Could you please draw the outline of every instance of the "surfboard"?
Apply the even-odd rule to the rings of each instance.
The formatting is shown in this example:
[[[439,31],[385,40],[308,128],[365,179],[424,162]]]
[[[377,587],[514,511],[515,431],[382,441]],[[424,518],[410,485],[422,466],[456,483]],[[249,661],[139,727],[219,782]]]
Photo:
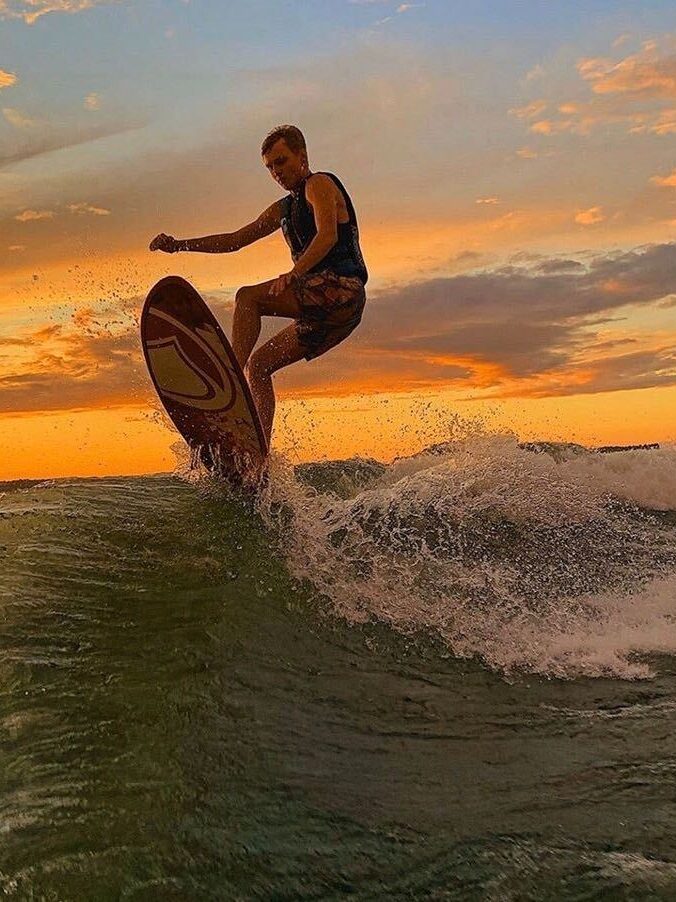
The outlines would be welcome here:
[[[254,481],[262,473],[268,452],[266,439],[248,384],[229,342],[216,319],[196,289],[180,276],[169,276],[160,280],[149,292],[142,311],[140,327],[142,345],[147,366],[155,388],[168,415],[191,449],[193,462],[200,461],[210,472],[238,483]]]

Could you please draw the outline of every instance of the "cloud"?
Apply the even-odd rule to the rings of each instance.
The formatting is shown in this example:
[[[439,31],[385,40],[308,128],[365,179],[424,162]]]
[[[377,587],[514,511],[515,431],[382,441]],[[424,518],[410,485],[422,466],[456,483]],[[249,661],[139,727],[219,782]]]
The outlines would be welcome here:
[[[31,343],[37,343],[45,341],[63,333],[63,326],[59,324],[52,324],[42,327],[34,332],[31,337]]]
[[[16,128],[21,129],[32,128],[37,125],[37,121],[25,116],[19,111],[14,108],[4,107],[2,110],[3,115],[7,122]]]
[[[17,84],[18,80],[17,76],[13,73],[0,69],[0,89],[2,89],[13,86]],[[0,5],[0,12],[2,8]]]
[[[477,198],[474,202],[478,205],[497,205],[501,202],[498,197],[493,196],[491,197]]]
[[[525,106],[511,109],[510,108],[509,113],[520,119],[530,119],[541,115],[548,108],[548,101],[541,99],[533,101]]]
[[[9,247],[8,245],[8,250],[12,252],[21,252],[26,250],[26,245],[10,245]]]
[[[416,215],[420,197],[431,188],[449,197],[457,195],[452,180],[440,180],[434,170],[439,158],[456,139],[456,130],[440,132],[438,141],[421,145],[420,136],[435,116],[459,122],[464,114],[474,127],[486,114],[482,111],[465,111],[461,99],[463,88],[448,59],[423,58],[418,47],[381,35],[367,44],[356,42],[348,59],[320,54],[298,67],[283,65],[233,73],[232,80],[246,84],[247,98],[242,98],[236,89],[192,143],[157,141],[157,129],[152,127],[125,157],[118,139],[108,155],[108,141],[90,149],[79,165],[66,165],[72,155],[65,149],[49,171],[52,160],[42,155],[38,178],[46,190],[49,181],[61,202],[85,199],[112,210],[119,226],[91,236],[80,230],[81,239],[105,253],[125,249],[135,253],[146,232],[154,234],[174,217],[175,229],[202,229],[210,218],[216,229],[243,223],[274,200],[275,189],[261,166],[258,151],[261,138],[277,121],[298,121],[311,143],[312,160],[329,165],[337,141],[342,148],[339,174],[357,201],[362,224],[373,221],[383,203],[400,216]],[[55,134],[26,135],[23,141],[0,141],[0,155],[16,159],[52,149],[39,146],[44,138],[67,148],[86,136],[93,140],[100,133],[96,115],[80,110],[70,128],[54,126]],[[53,231],[54,243],[40,248],[41,264],[72,252],[69,229],[79,221],[69,217],[62,219],[63,228]],[[35,164],[8,172],[6,184],[35,176]],[[409,192],[391,191],[393,184],[413,178],[417,190]],[[479,158],[468,161],[467,179],[483,170]],[[14,213],[30,204],[16,188]],[[189,226],[185,218],[191,209],[201,221]],[[420,161],[415,173],[410,172],[410,159],[414,156]],[[359,123],[364,121],[371,123],[367,133]],[[280,258],[285,250],[280,244],[276,250]],[[22,241],[17,234],[6,241]],[[58,209],[43,199],[43,206]],[[226,127],[237,120],[237,129]],[[75,100],[81,104],[82,90]]]
[[[550,258],[537,263],[535,268],[539,271],[545,273],[554,273],[570,271],[580,271],[584,270],[584,265],[580,262],[572,259]]]
[[[649,180],[654,184],[663,187],[672,187],[676,188],[676,168],[674,168],[670,174],[666,176],[654,176]]]
[[[14,217],[14,219],[20,222],[40,221],[41,220],[52,219],[56,215],[54,211],[42,210],[44,211],[38,211],[27,209]]]
[[[591,83],[593,92],[601,95],[616,94],[627,95],[634,98],[644,97],[676,99],[676,53],[661,58],[655,45],[650,45],[648,49],[617,62],[604,58],[590,58],[579,60],[577,68],[582,78]]]
[[[110,210],[103,208],[93,206],[85,202],[79,202],[81,203],[68,204],[67,209],[72,213],[81,215],[86,214],[101,216],[105,216],[110,215]]]
[[[46,154],[81,145],[104,138],[124,133],[144,127],[144,123],[136,122],[121,123],[109,122],[86,127],[79,126],[65,127],[46,127],[33,130],[28,140],[24,139],[18,142],[5,142],[0,152],[0,169]]]
[[[299,66],[281,65],[231,73],[232,94],[212,115],[216,117],[188,147],[185,142],[157,142],[157,128],[149,128],[143,142],[134,141],[133,157],[120,158],[118,141],[113,154],[105,155],[105,145],[91,149],[80,172],[73,166],[57,178],[61,199],[98,198],[122,218],[112,240],[128,246],[139,241],[140,230],[159,228],[152,218],[173,216],[184,222],[187,210],[222,223],[225,209],[233,227],[270,203],[271,187],[259,170],[260,139],[276,121],[299,121],[311,143],[312,160],[329,165],[337,142],[342,147],[339,173],[358,200],[363,225],[378,218],[419,216],[420,198],[431,191],[437,199],[457,200],[457,181],[438,178],[440,159],[451,169],[462,166],[466,183],[485,177],[485,129],[494,129],[498,100],[488,110],[483,103],[474,108],[462,99],[474,86],[463,83],[453,58],[425,55],[419,47],[381,34],[371,40],[355,42],[347,57],[321,52]],[[63,131],[64,144],[90,130],[97,116],[80,111],[81,123]],[[475,154],[463,155],[457,135],[481,136],[481,150]],[[454,121],[454,129],[441,129],[434,142],[419,141],[431,122]],[[38,152],[41,134],[26,140],[18,150]],[[0,158],[13,149],[8,143],[0,142]],[[414,191],[391,191],[395,184],[409,185]],[[409,162],[414,156],[420,162],[413,173]],[[246,98],[240,97],[239,84],[246,84]],[[45,252],[55,255],[62,249],[54,246]],[[366,120],[371,125],[366,132],[359,124]],[[40,178],[47,178],[48,169],[42,169]],[[227,126],[237,120],[237,130]],[[371,7],[366,18],[375,18]],[[68,159],[65,153],[55,163]]]
[[[676,346],[667,346],[609,357],[595,361],[592,366],[591,377],[588,382],[581,384],[578,388],[578,393],[585,393],[662,387],[676,384]]]
[[[112,327],[76,324],[74,328],[67,328],[59,324],[50,324],[16,340],[27,350],[34,349],[34,356],[26,359],[22,367],[0,376],[0,413],[124,406],[141,400],[148,401],[152,395],[142,360],[136,324],[129,315],[121,328],[117,312],[118,324]]]
[[[629,134],[651,134],[662,136],[676,133],[676,108],[664,105],[676,99],[676,41],[670,37],[658,42],[645,42],[639,52],[618,60],[605,57],[584,58],[578,61],[576,68],[578,75],[592,90],[587,100],[563,101],[555,105],[560,118],[550,115],[540,119],[546,107],[553,105],[543,100],[534,101],[524,107],[512,109],[510,113],[523,120],[537,119],[529,127],[533,133],[550,136],[566,133],[589,135],[595,128],[612,125],[624,125]]]
[[[575,216],[575,222],[582,225],[594,225],[605,220],[605,216],[602,211],[601,207],[596,206],[588,209],[579,211]]]
[[[676,242],[584,258],[536,258],[483,270],[395,286],[374,293],[368,302],[362,326],[337,350],[308,365],[293,366],[277,376],[277,385],[283,395],[312,396],[371,392],[412,391],[449,387],[473,397],[539,397],[676,385],[676,346],[639,332],[630,335],[626,311],[644,306],[658,312],[676,293]],[[133,313],[140,308],[141,298],[131,298],[108,309],[78,308],[69,327],[51,324],[26,336],[12,336],[23,347],[23,364],[0,377],[0,411],[13,412],[125,405],[149,401],[153,396],[143,362]],[[206,298],[228,333],[233,305],[222,291]],[[280,328],[277,321],[266,322],[266,336]]]
[[[630,33],[625,33],[618,36],[613,42],[612,47],[617,48],[624,45],[631,37]]]
[[[101,105],[101,98],[99,94],[95,92],[90,92],[84,99],[83,104],[85,108],[91,111],[96,111],[100,109]]]
[[[557,134],[569,131],[573,128],[574,124],[573,120],[541,120],[531,125],[530,131],[536,134],[547,135]]]
[[[516,151],[516,155],[521,158],[530,160],[538,158],[538,152],[528,147],[522,147]]]
[[[290,368],[279,380],[287,392],[311,396],[333,391],[398,389],[405,392],[445,385],[485,397],[540,397],[652,387],[676,384],[676,347],[637,336],[610,332],[620,309],[645,305],[657,309],[661,300],[676,292],[676,243],[600,255],[586,261],[561,258],[540,259],[527,266],[507,266],[405,285],[381,292],[369,301],[361,328],[342,347],[343,360],[340,368],[327,357],[306,368]],[[336,371],[346,374],[336,385]]]
[[[41,16],[51,13],[67,13],[72,14],[91,9],[97,6],[108,5],[115,3],[122,2],[122,0],[0,0],[0,19],[21,19],[28,25],[34,24]]]
[[[399,15],[404,14],[414,9],[424,7],[426,3],[401,3],[393,10],[393,14],[385,16],[374,23],[374,27],[378,27],[386,24],[394,19],[395,15]],[[350,0],[351,3],[362,5],[370,4],[378,2],[387,2],[387,0]]]
[[[629,134],[637,134],[648,133],[662,136],[672,134],[676,134],[676,108],[671,109],[665,109],[656,115],[646,116],[639,116],[633,117],[637,124],[629,129]]]
[[[0,336],[0,346],[16,346],[25,347],[31,345],[32,343],[31,339],[27,338],[10,337],[6,336]]]
[[[545,70],[539,63],[530,70],[525,74],[524,81],[527,83],[543,77],[545,74]]]

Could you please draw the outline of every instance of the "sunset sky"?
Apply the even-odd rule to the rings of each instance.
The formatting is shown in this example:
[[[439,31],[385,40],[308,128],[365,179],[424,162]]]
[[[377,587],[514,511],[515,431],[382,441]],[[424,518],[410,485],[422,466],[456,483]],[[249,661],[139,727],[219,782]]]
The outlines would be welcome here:
[[[259,159],[260,141],[274,125],[292,121],[307,134],[311,167],[338,173],[355,200],[369,272],[369,301],[362,326],[346,343],[315,362],[298,364],[275,378],[282,402],[273,444],[300,459],[354,454],[385,458],[440,438],[455,416],[533,437],[601,444],[676,440],[676,7],[672,0],[499,0],[399,2],[376,0],[0,0],[0,479],[151,472],[172,469],[177,435],[165,425],[147,375],[138,340],[138,317],[146,292],[159,277],[176,272],[194,283],[229,332],[236,287],[271,278],[291,267],[280,232],[234,255],[150,254],[147,243],[160,230],[182,238],[233,230],[258,216],[280,193]]]

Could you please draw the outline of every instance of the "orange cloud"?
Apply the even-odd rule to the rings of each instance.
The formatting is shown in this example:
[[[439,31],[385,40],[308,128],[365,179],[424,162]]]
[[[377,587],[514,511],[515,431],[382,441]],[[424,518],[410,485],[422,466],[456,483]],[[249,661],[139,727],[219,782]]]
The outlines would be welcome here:
[[[548,103],[544,100],[536,100],[523,107],[510,109],[509,113],[520,119],[530,119],[540,115],[547,109]]]
[[[45,220],[54,218],[56,212],[47,210],[41,211],[37,211],[29,209],[15,216],[14,219],[20,222],[24,222]]]
[[[618,62],[603,58],[593,58],[580,60],[577,66],[578,71],[584,80],[591,82],[595,94],[618,94],[640,96],[648,96],[654,98],[676,98],[676,55],[660,58],[655,44],[647,44],[641,53],[630,56]]]
[[[0,89],[2,89],[13,86],[17,84],[18,80],[17,76],[13,73],[0,69]]]
[[[668,175],[663,177],[661,176],[653,176],[650,180],[652,183],[662,187],[676,187],[676,168]]]
[[[531,148],[527,147],[522,147],[516,151],[516,155],[523,159],[535,159],[539,156],[537,152]]]
[[[51,325],[48,325],[41,328],[32,333],[31,339],[32,341],[41,343],[61,334],[64,327],[56,323]]]
[[[82,307],[74,311],[71,318],[73,324],[80,329],[90,330],[89,329],[95,319],[96,313],[92,307]]]
[[[538,118],[550,104],[543,98],[524,107],[509,110],[523,120],[536,119],[529,127],[533,133],[549,136],[568,132],[585,136],[600,125],[627,124],[629,134],[654,134],[660,136],[676,133],[676,110],[672,107],[665,109],[654,108],[662,101],[676,99],[676,55],[673,41],[666,40],[661,42],[646,42],[640,52],[619,60],[602,57],[581,59],[577,64],[577,71],[581,78],[591,86],[592,96],[587,102],[562,101],[556,105],[557,111],[563,118]]]
[[[37,121],[26,116],[18,110],[14,108],[5,107],[1,110],[6,121],[16,128],[22,129],[35,127],[37,125]]]
[[[503,364],[478,357],[469,355],[433,355],[424,357],[425,361],[433,366],[450,367],[448,366],[462,368],[467,374],[455,380],[449,380],[449,384],[462,384],[466,386],[468,382],[476,389],[492,388],[512,379],[512,372]]]
[[[494,397],[536,397],[676,385],[676,357],[668,345],[650,346],[657,336],[608,326],[618,319],[617,311],[645,307],[649,316],[672,316],[663,300],[676,294],[676,244],[662,244],[625,252],[607,252],[592,258],[530,257],[450,276],[411,281],[372,290],[362,326],[335,354],[279,375],[279,392],[286,397],[340,396],[356,393],[403,392],[451,387]],[[0,374],[0,412],[96,408],[146,402],[153,397],[139,348],[136,320],[141,298],[108,294],[110,300],[76,308],[71,321],[62,325],[63,306],[53,312],[57,320],[24,335],[13,335],[14,357],[3,359]],[[232,293],[225,289],[205,295],[227,333],[231,327]],[[280,324],[266,321],[263,341],[276,331]],[[627,341],[636,344],[632,354],[616,354]]]
[[[536,134],[549,135],[565,132],[570,130],[574,124],[572,120],[541,120],[530,125],[530,131]]]
[[[574,371],[563,369],[539,374],[531,378],[517,381],[513,380],[505,387],[489,392],[486,397],[497,399],[521,398],[530,399],[565,396],[578,393],[593,383],[595,373],[594,369],[578,369]]]
[[[41,16],[51,13],[77,13],[98,6],[119,2],[121,0],[1,0],[0,5],[0,19],[21,19],[28,25],[34,24]]]
[[[625,279],[611,278],[601,283],[601,288],[603,292],[617,296],[620,295],[631,296],[632,292],[636,290],[636,286]]]
[[[530,70],[526,74],[524,80],[527,83],[535,80],[544,76],[545,72],[544,68],[539,64],[537,64]]]
[[[524,227],[528,221],[528,214],[523,211],[515,210],[507,213],[491,221],[488,226],[492,231],[513,230],[520,229]]]
[[[86,109],[93,111],[99,110],[101,105],[101,99],[99,93],[93,92],[85,96],[83,104]]]
[[[67,204],[67,208],[71,213],[78,214],[88,214],[102,216],[110,215],[110,210],[103,208],[93,206],[85,202]]]
[[[579,211],[575,216],[575,222],[582,225],[594,225],[605,220],[605,216],[601,207],[596,206],[588,209]]]
[[[638,123],[628,130],[630,134],[643,134],[648,133],[662,136],[676,133],[676,109],[672,108],[661,111],[656,117],[654,114],[648,115],[637,115],[632,118]]]

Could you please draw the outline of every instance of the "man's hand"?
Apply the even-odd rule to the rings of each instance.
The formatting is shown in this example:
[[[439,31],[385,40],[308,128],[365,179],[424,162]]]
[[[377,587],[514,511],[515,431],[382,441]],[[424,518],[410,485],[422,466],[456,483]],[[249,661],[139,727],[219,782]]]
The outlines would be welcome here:
[[[177,240],[172,236],[161,233],[160,232],[152,241],[149,246],[149,251],[154,251],[159,250],[168,253],[175,253],[178,249],[177,244]]]
[[[273,296],[277,296],[287,289],[293,281],[295,281],[298,277],[292,270],[279,276],[274,281],[270,287],[269,294]]]

